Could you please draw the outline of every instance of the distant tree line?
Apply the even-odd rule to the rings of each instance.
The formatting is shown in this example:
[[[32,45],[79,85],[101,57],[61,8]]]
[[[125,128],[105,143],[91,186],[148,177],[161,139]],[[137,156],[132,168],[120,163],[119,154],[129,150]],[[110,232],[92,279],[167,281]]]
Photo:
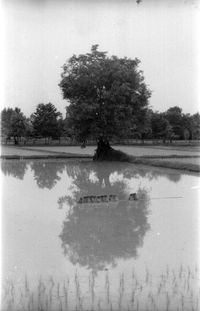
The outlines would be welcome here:
[[[73,55],[66,61],[62,67],[61,80],[59,84],[64,99],[68,101],[65,118],[63,118],[61,114],[52,103],[42,103],[38,104],[34,113],[27,118],[19,108],[4,108],[1,113],[1,135],[4,141],[13,140],[15,144],[26,143],[30,138],[34,139],[41,138],[47,143],[52,139],[59,139],[63,137],[73,142],[79,142],[84,146],[87,141],[92,141],[97,143],[97,148],[94,159],[107,159],[115,151],[110,146],[110,142],[118,142],[124,139],[138,139],[142,140],[151,139],[157,139],[165,141],[171,141],[176,139],[183,140],[192,140],[200,138],[200,113],[192,115],[183,113],[181,108],[177,106],[172,107],[164,112],[153,111],[149,106],[149,99],[151,96],[151,91],[145,81],[143,71],[139,69],[140,61],[138,58],[132,59],[126,57],[120,58],[116,56],[110,56],[104,51],[99,51],[99,45],[92,45],[89,53],[77,55]]]
[[[71,124],[68,114],[63,119],[62,115],[55,107],[52,103],[43,104],[42,103],[37,105],[35,112],[28,117],[26,117],[20,108],[4,108],[1,112],[1,136],[4,141],[7,142],[12,139],[15,144],[26,143],[29,139],[40,138],[44,138],[46,144],[52,139],[56,139],[60,140],[61,137],[74,141],[78,140],[76,131]],[[138,114],[138,121],[131,125],[127,135],[127,139],[139,139],[143,140],[150,139],[157,139],[165,141],[182,140],[195,140],[200,139],[200,114],[196,113],[192,115],[183,113],[181,108],[175,105],[164,112],[153,111],[152,109],[148,109],[144,116]],[[92,134],[89,139],[93,140]]]
[[[31,138],[37,138],[35,137],[45,138],[45,142],[47,142],[51,139],[60,139],[61,135],[65,135],[64,128],[65,121],[64,121],[61,113],[57,111],[55,107],[52,103],[44,104],[42,103],[37,106],[36,110],[30,117],[26,117],[20,109],[21,108],[4,108],[1,112],[1,135],[4,140],[8,141],[13,138],[15,144],[19,144],[20,142],[24,142]]]

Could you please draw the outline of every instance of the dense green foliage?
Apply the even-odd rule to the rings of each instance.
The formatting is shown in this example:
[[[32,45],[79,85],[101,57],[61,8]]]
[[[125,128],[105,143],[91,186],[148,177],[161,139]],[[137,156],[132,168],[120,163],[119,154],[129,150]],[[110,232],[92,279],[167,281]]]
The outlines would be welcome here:
[[[98,51],[98,45],[93,45],[90,53],[84,54],[78,56],[74,55],[64,64],[59,86],[62,90],[63,96],[68,102],[65,119],[63,119],[61,114],[52,103],[43,104],[45,103],[38,104],[35,111],[30,117],[26,117],[19,108],[4,108],[1,112],[1,136],[5,142],[11,139],[17,144],[22,141],[26,143],[29,138],[36,139],[34,138],[44,137],[47,143],[50,138],[59,140],[61,136],[73,142],[85,142],[89,140],[98,142],[98,146],[102,145],[106,146],[114,140],[129,139],[159,139],[171,141],[175,139],[187,140],[192,139],[200,139],[200,114],[196,113],[192,115],[183,113],[181,108],[177,106],[172,107],[163,113],[149,109],[149,100],[151,93],[144,81],[143,73],[138,68],[140,62],[136,57],[134,60],[126,58],[119,58],[116,56],[107,57],[107,52],[102,52]]]
[[[13,108],[4,108],[1,113],[1,134],[7,138],[8,139],[10,139],[10,137],[13,137],[16,145],[17,143],[18,145],[19,138],[26,135],[26,118],[23,114],[19,108],[11,109]]]
[[[134,129],[134,123],[130,132],[126,137],[129,139],[161,139],[164,141],[169,140],[171,141],[177,139],[183,140],[196,139],[200,139],[200,114],[196,113],[192,115],[188,114],[184,114],[180,108],[176,106],[169,109],[165,112],[162,113],[153,111],[149,109],[141,123],[138,120],[138,127]],[[11,109],[13,108],[4,108],[1,112],[1,136],[7,139],[14,138],[15,142],[19,143],[21,138],[27,138],[44,137],[43,135],[54,138],[65,137],[72,141],[76,141],[77,134],[74,127],[72,127],[67,116],[64,120],[60,117],[60,113],[56,111],[58,115],[56,119],[52,118],[54,122],[48,124],[49,132],[44,128],[46,123],[41,123],[37,131],[36,125],[34,128],[33,118],[32,114],[30,118],[26,118],[19,108]],[[170,113],[178,108],[180,113],[178,114]],[[117,139],[121,137],[116,135]]]
[[[83,141],[89,138],[97,139],[101,136],[105,137],[109,140],[115,137],[125,137],[130,134],[131,130],[135,128],[138,129],[142,124],[147,112],[148,104],[148,100],[150,96],[150,92],[144,82],[144,78],[142,73],[138,68],[140,61],[137,59],[132,60],[127,58],[119,58],[115,56],[108,57],[106,52],[102,52],[98,51],[98,45],[93,45],[90,53],[78,56],[73,55],[63,67],[62,79],[60,85],[63,94],[63,98],[71,102],[67,108],[67,117],[69,124],[73,129],[77,139]]]
[[[180,140],[187,139],[185,140],[192,139],[200,139],[200,114],[198,113],[192,115],[183,113],[181,107],[176,106],[169,108],[166,112],[162,113],[156,112],[152,112],[151,124],[152,132],[151,138],[159,138],[164,140],[168,139],[171,141],[174,139],[182,139]]]
[[[54,105],[50,103],[46,104],[40,104],[37,106],[36,111],[31,117],[33,126],[33,130],[36,135],[44,137],[59,137],[60,135],[60,129],[59,124],[60,126],[60,120],[58,120],[59,116],[61,119],[61,113],[56,111],[57,110]]]

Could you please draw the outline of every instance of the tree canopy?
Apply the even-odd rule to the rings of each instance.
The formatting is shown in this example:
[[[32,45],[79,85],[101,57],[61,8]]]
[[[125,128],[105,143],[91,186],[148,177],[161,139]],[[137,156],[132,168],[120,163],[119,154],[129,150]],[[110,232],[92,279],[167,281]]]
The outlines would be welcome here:
[[[1,136],[3,142],[27,143],[31,138],[35,144],[36,139],[45,138],[45,143],[52,141],[48,138],[59,139],[61,143],[61,136],[72,143],[83,142],[84,147],[86,140],[94,143],[95,139],[97,143],[97,148],[94,159],[119,160],[126,160],[125,155],[115,151],[110,146],[109,142],[119,142],[124,139],[140,139],[144,142],[145,139],[162,139],[163,141],[177,139],[185,140],[200,139],[200,113],[192,115],[188,113],[184,114],[181,108],[177,106],[171,107],[164,112],[153,111],[149,106],[150,90],[145,82],[143,72],[139,69],[140,61],[138,58],[132,59],[126,57],[108,56],[107,52],[98,50],[98,45],[93,45],[89,53],[77,55],[73,55],[63,66],[60,83],[59,83],[63,96],[68,102],[66,109],[66,116],[64,120],[61,114],[52,103],[43,104],[45,103],[38,104],[34,113],[30,117],[26,118],[19,108],[4,108],[1,112]]]
[[[46,137],[59,136],[59,126],[58,117],[61,117],[61,113],[57,111],[57,110],[54,105],[50,103],[46,104],[40,103],[37,107],[35,112],[31,117],[34,131],[36,135]]]
[[[5,137],[9,138],[12,136],[14,137],[15,143],[16,144],[18,143],[18,139],[22,136],[25,136],[26,128],[26,118],[19,108],[16,107],[15,109],[9,108],[4,108],[1,113],[1,129],[2,133]]]
[[[107,57],[107,52],[100,52],[97,45],[93,45],[91,49],[91,53],[83,54],[78,56],[73,55],[63,67],[62,78],[59,85],[63,94],[63,98],[68,100],[70,104],[67,108],[67,116],[70,126],[74,128],[77,137],[80,141],[92,137],[97,139],[101,136],[106,137],[108,140],[114,137],[124,137],[130,132],[133,127],[139,126],[138,117],[140,114],[146,115],[148,104],[148,100],[151,94],[150,91],[144,82],[144,77],[142,72],[138,68],[140,62],[138,59],[120,58],[116,56]]]

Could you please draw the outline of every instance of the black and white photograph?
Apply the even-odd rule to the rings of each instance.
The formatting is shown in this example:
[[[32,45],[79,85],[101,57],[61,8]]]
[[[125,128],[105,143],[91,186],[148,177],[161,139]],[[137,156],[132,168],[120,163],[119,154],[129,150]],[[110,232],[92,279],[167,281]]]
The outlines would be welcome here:
[[[200,0],[0,0],[0,114],[0,139],[1,238],[0,311],[200,311],[200,43]]]

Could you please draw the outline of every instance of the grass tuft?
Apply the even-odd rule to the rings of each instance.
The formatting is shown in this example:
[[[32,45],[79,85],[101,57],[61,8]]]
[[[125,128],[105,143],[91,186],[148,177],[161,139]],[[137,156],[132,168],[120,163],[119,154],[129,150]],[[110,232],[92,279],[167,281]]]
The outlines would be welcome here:
[[[139,310],[150,310],[169,311],[178,310],[185,311],[189,310],[194,311],[198,311],[200,306],[200,293],[199,282],[200,280],[198,268],[184,267],[182,264],[177,271],[170,269],[168,265],[159,276],[154,276],[147,268],[142,278],[134,271],[130,274],[121,273],[116,280],[111,282],[110,272],[106,272],[104,281],[99,283],[97,275],[93,272],[88,273],[88,276],[83,277],[76,271],[73,278],[66,275],[62,282],[55,280],[52,276],[48,279],[44,280],[40,277],[35,285],[31,281],[26,274],[20,287],[11,280],[7,280],[3,285],[2,300],[2,310],[23,311],[53,311],[96,310],[101,311],[106,310]]]

